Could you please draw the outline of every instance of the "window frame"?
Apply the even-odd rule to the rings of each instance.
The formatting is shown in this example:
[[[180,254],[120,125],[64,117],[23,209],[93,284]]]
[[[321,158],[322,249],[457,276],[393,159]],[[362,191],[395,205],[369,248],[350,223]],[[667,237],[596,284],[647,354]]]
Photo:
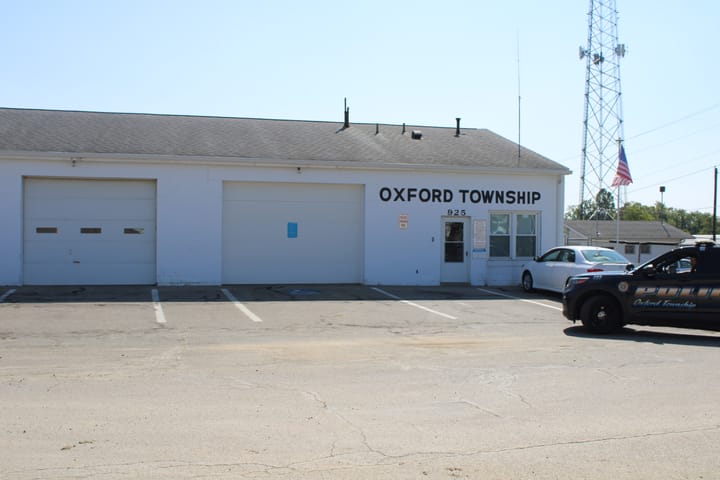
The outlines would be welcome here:
[[[489,253],[488,254],[490,260],[501,260],[530,259],[536,257],[541,249],[540,242],[541,212],[537,211],[507,211],[500,210],[488,212],[490,227],[488,234]],[[492,218],[496,215],[500,215],[509,216],[509,231],[507,235],[492,233]],[[500,255],[493,255],[492,242],[492,237],[509,237],[508,256]],[[530,256],[518,256],[518,237],[523,238],[530,238],[534,237],[534,253]],[[534,217],[534,234],[518,234],[518,217],[529,216]]]

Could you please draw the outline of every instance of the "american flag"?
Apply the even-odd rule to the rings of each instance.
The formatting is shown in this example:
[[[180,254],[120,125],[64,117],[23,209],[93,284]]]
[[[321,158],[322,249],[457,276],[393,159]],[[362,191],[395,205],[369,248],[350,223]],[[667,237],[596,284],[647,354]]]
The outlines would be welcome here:
[[[625,148],[621,145],[619,149],[619,157],[617,169],[616,174],[613,180],[612,185],[613,187],[618,186],[625,186],[633,183],[624,149]]]

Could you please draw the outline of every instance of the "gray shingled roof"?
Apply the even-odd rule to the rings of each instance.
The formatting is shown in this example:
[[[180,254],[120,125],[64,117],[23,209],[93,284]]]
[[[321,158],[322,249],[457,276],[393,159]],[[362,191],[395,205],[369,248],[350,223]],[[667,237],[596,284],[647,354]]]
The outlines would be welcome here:
[[[692,235],[680,229],[666,223],[651,221],[620,221],[620,239],[626,242],[649,243],[677,243],[684,239],[692,238]],[[565,226],[580,234],[584,237],[602,240],[615,240],[617,225],[615,221],[573,220],[565,220]]]
[[[329,122],[144,114],[111,113],[0,108],[0,153],[56,153],[84,155],[101,154],[137,155],[181,157],[210,157],[230,159],[260,159],[321,162],[343,162],[386,165],[485,167],[489,168],[550,170],[563,174],[571,173],[566,167],[523,147],[519,161],[517,144],[485,129],[462,129],[458,138],[455,127],[429,127],[407,126],[405,135],[400,125],[352,124],[345,130],[342,122]],[[411,139],[412,130],[422,131],[422,140]]]

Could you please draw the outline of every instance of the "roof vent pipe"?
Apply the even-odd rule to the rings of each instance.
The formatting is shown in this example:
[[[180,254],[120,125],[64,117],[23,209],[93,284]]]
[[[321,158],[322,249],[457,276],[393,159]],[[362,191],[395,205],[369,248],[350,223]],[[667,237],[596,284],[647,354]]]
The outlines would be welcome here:
[[[402,128],[403,126],[402,131],[403,136],[406,132],[406,125],[404,122],[402,126]]]
[[[349,123],[349,107],[347,107],[347,100],[345,97],[344,108],[344,122],[343,129],[345,129],[349,128],[350,124]]]
[[[460,135],[460,123],[461,119],[462,118],[458,117],[456,119],[457,126],[456,127],[456,135],[454,136],[459,137]]]

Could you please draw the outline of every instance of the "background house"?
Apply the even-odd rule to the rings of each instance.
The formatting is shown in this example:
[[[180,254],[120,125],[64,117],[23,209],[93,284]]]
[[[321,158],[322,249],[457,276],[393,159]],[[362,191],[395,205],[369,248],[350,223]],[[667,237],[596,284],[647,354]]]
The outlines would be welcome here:
[[[623,254],[631,261],[636,264],[641,264],[675,247],[684,240],[694,238],[691,234],[666,223],[657,221],[619,221],[619,235],[617,221],[573,220],[566,220],[564,229],[565,245],[590,245],[601,246],[614,249]]]

